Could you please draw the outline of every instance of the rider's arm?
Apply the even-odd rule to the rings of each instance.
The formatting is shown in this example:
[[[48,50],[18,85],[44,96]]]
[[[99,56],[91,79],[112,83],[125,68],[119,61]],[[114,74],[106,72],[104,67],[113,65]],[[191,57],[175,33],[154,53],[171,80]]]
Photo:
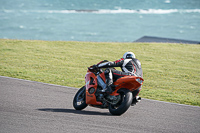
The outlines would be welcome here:
[[[121,67],[123,63],[124,59],[122,58],[118,60],[113,62],[108,62],[102,63],[98,65],[99,68],[103,68],[116,67]]]

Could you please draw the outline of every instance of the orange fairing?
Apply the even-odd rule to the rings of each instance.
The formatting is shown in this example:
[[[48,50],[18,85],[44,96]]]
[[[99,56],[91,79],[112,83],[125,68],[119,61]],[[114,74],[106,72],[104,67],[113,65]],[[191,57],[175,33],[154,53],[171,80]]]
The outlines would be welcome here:
[[[102,104],[101,102],[97,102],[96,99],[95,93],[97,89],[97,80],[95,74],[91,72],[88,72],[85,77],[86,89],[86,104],[98,105],[102,105]],[[91,91],[89,94],[89,90],[92,88],[94,90],[92,94]]]
[[[122,88],[126,88],[132,91],[136,90],[137,89],[142,85],[144,80],[142,78],[134,76],[127,76],[123,77],[119,79],[115,82],[114,81],[114,85],[118,86],[117,87],[116,89]]]

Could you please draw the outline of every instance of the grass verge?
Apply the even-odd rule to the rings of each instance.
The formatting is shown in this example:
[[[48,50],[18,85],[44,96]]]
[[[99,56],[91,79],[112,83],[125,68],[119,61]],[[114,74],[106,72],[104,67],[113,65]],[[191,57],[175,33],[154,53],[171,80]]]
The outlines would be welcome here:
[[[116,60],[122,57],[123,54],[128,51],[133,51],[142,64],[144,75],[144,84],[140,95],[145,98],[191,105],[200,106],[200,45],[175,44],[161,43],[119,43],[97,42],[76,42],[54,41],[9,40],[5,39],[0,39],[0,75],[5,76],[42,82],[67,86],[76,87],[78,88],[84,85],[84,77],[88,66],[95,64],[102,60],[106,59],[112,61]]]

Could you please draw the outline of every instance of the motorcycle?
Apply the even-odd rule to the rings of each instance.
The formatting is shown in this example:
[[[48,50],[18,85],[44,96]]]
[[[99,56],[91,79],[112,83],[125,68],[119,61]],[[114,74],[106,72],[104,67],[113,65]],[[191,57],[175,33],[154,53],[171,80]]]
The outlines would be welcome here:
[[[143,78],[135,76],[127,76],[120,78],[113,82],[112,89],[113,87],[113,91],[111,94],[103,93],[102,91],[106,86],[106,80],[104,72],[105,71],[104,69],[94,68],[93,66],[89,66],[87,72],[85,76],[85,85],[77,91],[73,100],[73,107],[77,110],[81,110],[85,108],[89,105],[90,106],[99,108],[104,109],[109,109],[109,112],[113,115],[120,115],[126,112],[131,105],[131,104],[135,104],[142,99],[138,96],[137,96],[143,83]],[[99,64],[107,62],[103,61]]]

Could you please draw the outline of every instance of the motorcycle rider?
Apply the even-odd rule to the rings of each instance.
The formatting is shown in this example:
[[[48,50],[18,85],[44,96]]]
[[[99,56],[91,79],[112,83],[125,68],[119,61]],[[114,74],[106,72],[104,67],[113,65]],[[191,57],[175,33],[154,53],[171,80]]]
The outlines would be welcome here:
[[[103,68],[109,68],[105,70],[106,84],[107,84],[106,88],[103,89],[102,92],[112,93],[112,88],[113,80],[115,80],[115,81],[120,78],[126,76],[132,75],[133,76],[143,77],[143,74],[140,61],[137,59],[136,58],[134,53],[132,52],[127,52],[122,56],[124,57],[120,59],[112,62],[108,62],[102,63],[101,62],[96,65],[94,65],[94,67]],[[132,93],[134,98],[137,96],[141,89],[141,87]],[[109,67],[121,67],[122,72],[114,69]],[[137,102],[134,99],[132,105],[133,104]]]

